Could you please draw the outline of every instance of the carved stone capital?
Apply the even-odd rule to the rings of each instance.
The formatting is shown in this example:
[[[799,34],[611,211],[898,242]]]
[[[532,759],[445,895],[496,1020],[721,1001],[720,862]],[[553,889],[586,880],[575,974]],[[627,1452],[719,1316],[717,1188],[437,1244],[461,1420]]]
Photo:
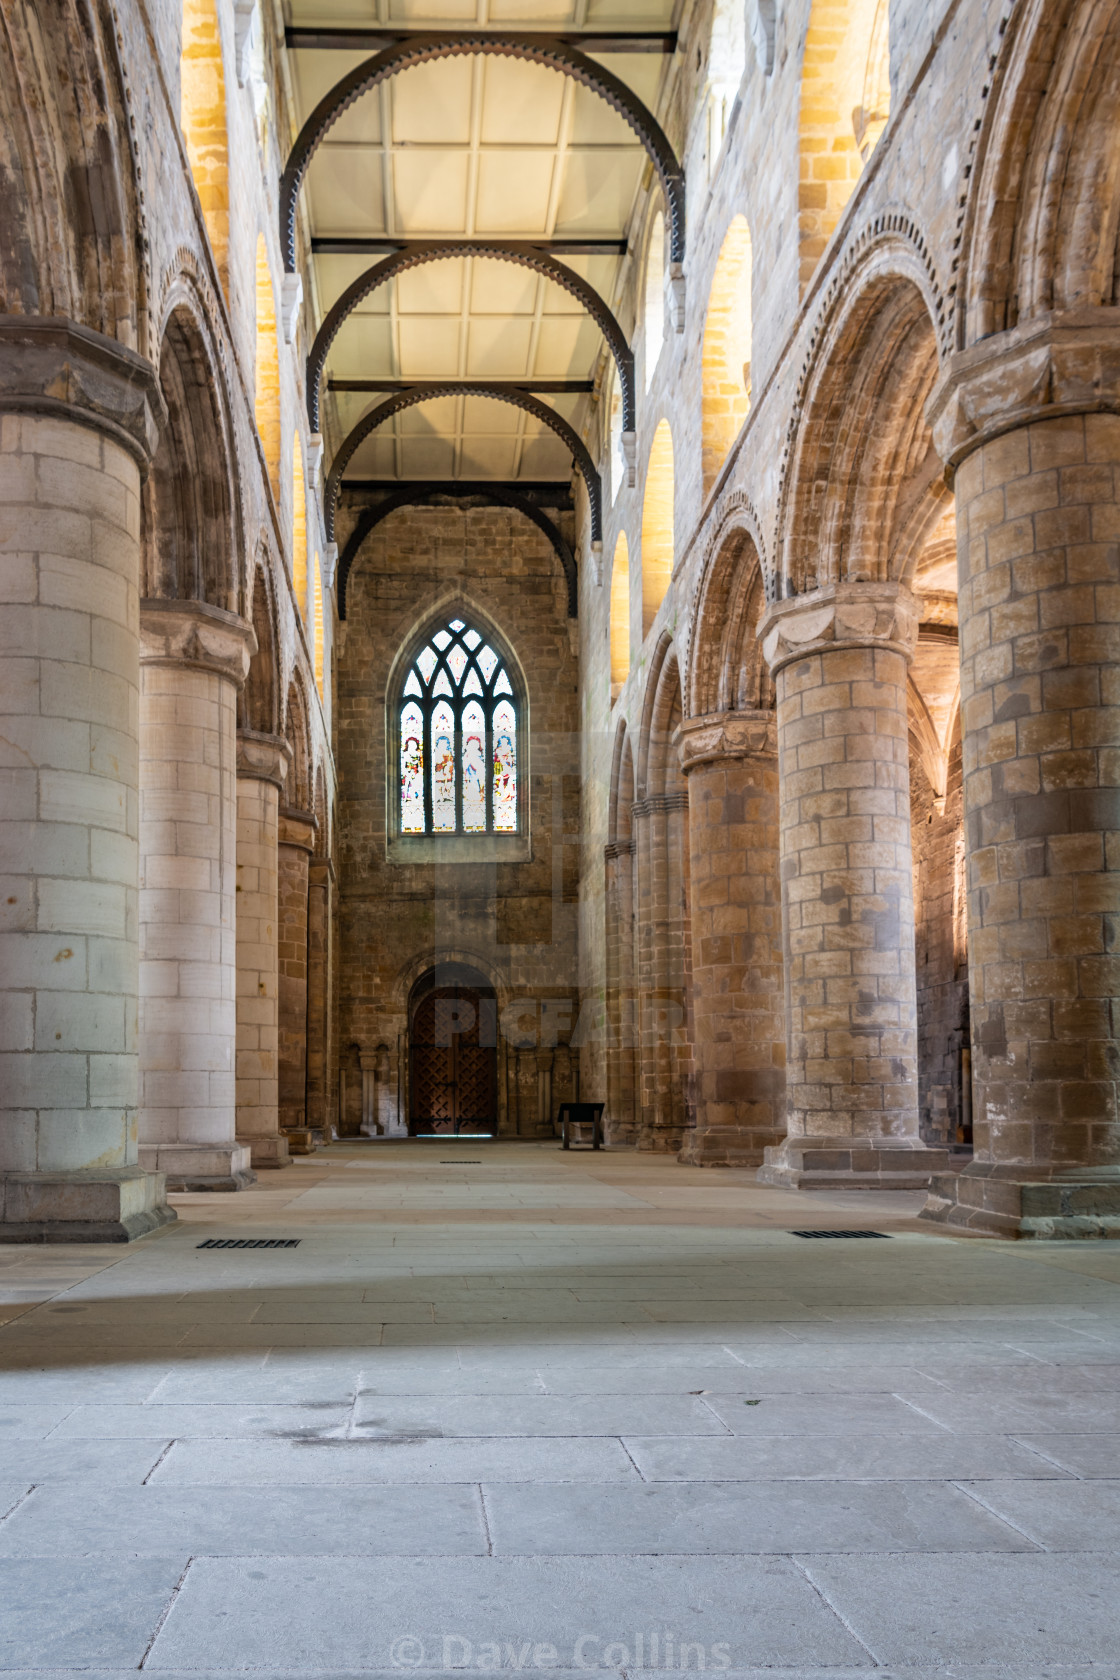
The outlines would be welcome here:
[[[271,783],[282,791],[292,756],[292,749],[284,737],[266,733],[243,730],[238,732],[237,745],[237,774],[239,778],[260,780]]]
[[[0,315],[0,411],[19,411],[61,417],[109,435],[135,458],[145,473],[157,448],[167,414],[156,370],[149,361],[109,337],[62,317]]]
[[[997,334],[957,354],[930,399],[926,412],[936,446],[950,476],[969,453],[1000,435],[1038,421],[1074,414],[1105,411],[1120,412],[1120,308],[1108,307],[1049,314],[1023,322],[1011,331]]]
[[[288,806],[281,806],[279,813],[279,844],[292,846],[311,853],[314,849],[316,833],[319,825],[316,817],[312,812]]]
[[[917,638],[919,605],[910,590],[896,583],[845,583],[827,585],[809,593],[774,603],[768,608],[760,627],[763,653],[773,674],[795,659],[843,648],[878,647],[894,650],[910,661]]]
[[[745,710],[704,714],[685,719],[677,729],[677,748],[682,771],[686,775],[699,767],[722,761],[739,761],[755,757],[777,758],[776,714],[771,710]]]
[[[159,598],[144,598],[140,605],[141,663],[187,665],[220,675],[241,688],[248,674],[250,659],[257,649],[257,640],[251,624],[230,612],[201,602]]]

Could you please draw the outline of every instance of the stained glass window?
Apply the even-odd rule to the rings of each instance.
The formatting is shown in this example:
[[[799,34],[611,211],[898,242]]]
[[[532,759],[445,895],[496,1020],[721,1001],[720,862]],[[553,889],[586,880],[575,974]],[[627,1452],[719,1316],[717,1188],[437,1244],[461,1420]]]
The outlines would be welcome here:
[[[404,679],[399,705],[400,751],[400,832],[404,834],[515,834],[519,826],[519,715],[515,692],[502,657],[476,628],[457,617],[436,629],[411,662]]]

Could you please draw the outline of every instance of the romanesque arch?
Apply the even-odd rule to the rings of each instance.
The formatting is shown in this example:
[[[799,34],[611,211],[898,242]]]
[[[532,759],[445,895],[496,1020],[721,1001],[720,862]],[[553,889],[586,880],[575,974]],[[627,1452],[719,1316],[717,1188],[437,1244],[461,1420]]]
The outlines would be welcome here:
[[[182,47],[180,63],[180,121],[192,173],[221,284],[228,297],[229,283],[229,155],[226,106],[226,89],[220,27],[215,0],[184,0],[182,20]]]
[[[1013,17],[985,117],[966,211],[963,274],[959,287],[958,343],[961,348],[1045,312],[1114,305],[1120,300],[1120,153],[1117,148],[1115,115],[1120,99],[1120,9],[1115,0],[1029,0]]]
[[[790,472],[784,522],[782,595],[838,582],[878,582],[901,578],[913,567],[932,524],[940,515],[944,491],[941,467],[923,411],[939,372],[937,343],[929,308],[919,284],[886,253],[870,256],[835,309],[808,376]]]
[[[256,641],[256,649],[250,661],[248,676],[240,698],[240,727],[259,733],[274,735],[280,731],[280,712],[279,664],[277,654],[276,607],[266,557],[256,567],[252,589],[251,618]]]
[[[609,658],[611,697],[615,699],[629,676],[631,653],[629,548],[625,532],[620,532],[616,541],[610,579]]]
[[[240,521],[238,516],[233,442],[216,353],[203,320],[183,298],[173,306],[166,324],[160,352],[160,385],[169,416],[142,492],[142,546],[144,596],[197,600],[237,613],[241,598]]]
[[[311,811],[312,787],[312,755],[307,701],[301,678],[298,673],[291,679],[287,695],[284,732],[292,754],[286,785],[286,801],[289,806],[301,812]]]
[[[692,716],[773,707],[773,685],[758,641],[758,629],[765,605],[765,584],[756,540],[740,515],[721,529],[715,550],[702,578],[694,614],[688,677],[689,712]]]
[[[69,318],[147,354],[149,283],[143,255],[144,233],[124,85],[112,20],[98,0],[42,0],[41,4],[8,8],[4,16],[6,51],[0,55],[0,222],[5,230],[0,258],[0,313]]]
[[[642,638],[648,635],[669,587],[674,565],[675,523],[675,487],[673,439],[668,420],[662,418],[657,427],[648,459],[643,499],[641,533],[642,608]]]

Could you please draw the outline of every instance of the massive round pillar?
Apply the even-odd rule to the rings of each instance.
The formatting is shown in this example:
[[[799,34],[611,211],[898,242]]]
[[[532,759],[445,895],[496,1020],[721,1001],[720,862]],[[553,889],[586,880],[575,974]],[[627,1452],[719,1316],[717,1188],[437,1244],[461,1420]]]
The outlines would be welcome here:
[[[253,1182],[248,1148],[237,1141],[235,1093],[236,1007],[236,941],[237,699],[255,641],[250,626],[230,612],[195,601],[155,599],[141,603],[141,643],[140,1160],[165,1174],[170,1188],[185,1190],[238,1190]]]
[[[897,584],[842,583],[772,605],[761,626],[763,649],[776,682],[779,767],[779,812],[787,1030],[787,1138],[766,1152],[761,1182],[795,1187],[919,1188],[947,1161],[946,1151],[928,1149],[919,1138],[914,924],[909,793],[907,673],[918,624],[913,596]]]
[[[679,727],[678,744],[682,769],[688,780],[689,852],[691,892],[693,1070],[691,1093],[696,1125],[686,1135],[680,1160],[696,1165],[760,1166],[765,1148],[780,1143],[785,1129],[785,1021],[778,839],[778,770],[775,714],[768,710],[708,714],[687,719]]]
[[[278,925],[279,1119],[292,1153],[305,1154],[314,1150],[315,1142],[307,1117],[308,931],[309,866],[317,824],[313,813],[281,806],[278,855]]]
[[[1028,323],[960,354],[931,405],[935,441],[956,478],[965,832],[967,857],[972,1051],[974,1160],[963,1172],[936,1178],[923,1217],[1011,1236],[1120,1236],[1120,958],[1115,951],[1120,892],[1120,413],[1115,371],[1120,362],[1120,327],[1100,323],[1103,312],[1088,310]]]
[[[113,341],[67,321],[7,317],[0,333],[0,821],[0,1241],[129,1241],[175,1217],[165,1204],[163,1176],[140,1166],[137,1151],[139,540],[141,475],[153,453],[164,409],[152,366]]]

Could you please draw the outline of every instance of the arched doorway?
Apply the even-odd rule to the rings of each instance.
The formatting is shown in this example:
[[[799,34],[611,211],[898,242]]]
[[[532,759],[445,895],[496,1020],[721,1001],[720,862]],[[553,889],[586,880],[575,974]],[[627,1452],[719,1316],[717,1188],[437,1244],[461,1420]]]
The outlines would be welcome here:
[[[409,1135],[414,1136],[470,1135],[489,1136],[497,1134],[497,999],[492,986],[480,972],[462,963],[443,963],[426,972],[414,986],[409,1000]]]

